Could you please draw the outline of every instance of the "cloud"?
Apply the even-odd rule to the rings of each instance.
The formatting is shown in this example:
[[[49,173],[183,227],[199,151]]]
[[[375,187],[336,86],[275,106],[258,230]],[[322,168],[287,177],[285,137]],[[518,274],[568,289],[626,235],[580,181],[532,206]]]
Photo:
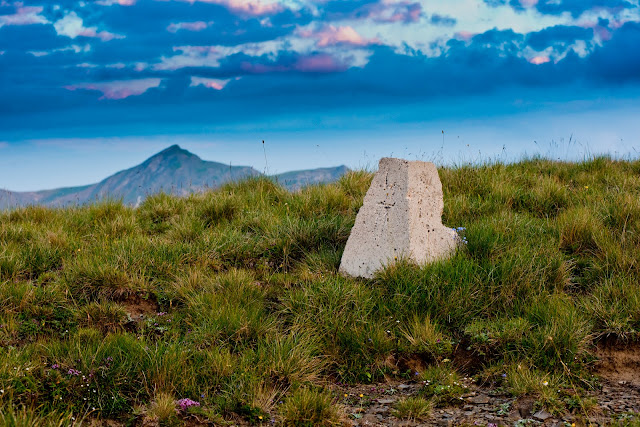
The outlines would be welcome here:
[[[17,26],[39,24],[45,24],[49,22],[42,14],[44,8],[41,6],[22,6],[22,3],[15,3],[15,12],[12,14],[0,15],[0,27],[7,25],[15,25]]]
[[[495,7],[508,5],[517,10],[522,11],[529,8],[534,8],[539,12],[544,14],[557,15],[569,12],[575,19],[587,11],[600,10],[616,11],[624,9],[632,9],[638,6],[626,0],[524,0],[482,0],[490,6]]]
[[[272,15],[280,12],[285,9],[278,2],[266,3],[259,0],[182,0],[190,3],[201,2],[221,5],[231,10],[232,12],[248,16],[257,16]]]
[[[354,1],[332,0],[323,5],[323,10],[328,20],[361,19],[366,19],[378,23],[393,23],[398,22],[406,24],[418,22],[423,15],[422,6],[419,2],[413,2],[405,0],[362,0]]]
[[[436,14],[434,14],[429,18],[429,22],[434,25],[439,25],[444,26],[451,27],[456,25],[457,21],[455,18],[448,16]]]
[[[221,90],[229,83],[230,79],[219,79],[207,78],[192,76],[191,81],[190,87],[203,86],[210,89]]]
[[[640,43],[639,17],[628,11],[613,15],[607,10],[593,10],[574,19],[570,12],[541,18],[537,10],[547,2],[501,2],[494,10],[479,0],[452,0],[423,11],[419,2],[380,0],[348,0],[280,1],[274,10],[274,1],[264,0],[250,13],[244,13],[231,1],[139,1],[128,6],[117,2],[87,2],[80,8],[76,0],[60,0],[58,10],[47,4],[39,14],[56,25],[44,23],[0,26],[0,81],[12,83],[0,86],[0,126],[30,126],[27,116],[38,111],[41,125],[71,126],[75,119],[64,112],[79,111],[93,123],[110,120],[117,122],[134,110],[137,117],[155,117],[150,110],[169,121],[176,120],[175,104],[179,106],[185,120],[196,120],[198,110],[223,109],[226,117],[246,118],[238,112],[248,108],[248,100],[259,99],[269,103],[269,113],[346,105],[384,106],[399,102],[420,102],[437,98],[533,89],[551,93],[566,85],[574,85],[587,92],[590,88],[640,84],[640,65],[634,53]],[[483,23],[475,25],[471,14],[477,5]],[[13,4],[0,9],[4,16],[17,14]]]
[[[123,38],[123,36],[104,31],[100,31],[98,32],[96,27],[84,27],[83,20],[73,11],[71,11],[62,18],[54,23],[54,28],[58,34],[74,39],[79,36],[94,38],[98,38],[103,41],[108,41],[117,38]]]
[[[81,89],[99,91],[103,94],[99,99],[101,100],[105,99],[118,100],[127,98],[127,97],[140,95],[144,93],[149,89],[158,87],[162,80],[158,78],[146,78],[148,79],[129,80],[89,83],[83,83],[65,86],[65,89],[72,91]]]
[[[339,73],[343,72],[350,67],[332,55],[326,53],[300,54],[288,52],[290,53],[283,53],[274,59],[262,57],[258,58],[247,58],[240,62],[240,70],[246,74],[285,74],[292,73],[315,74],[326,74]]]
[[[635,82],[640,84],[640,56],[636,54],[637,48],[640,44],[640,22],[628,22],[615,32],[610,40],[603,44],[601,48],[596,49],[591,55],[586,58],[587,68],[590,78],[601,84],[609,85],[613,83],[618,84]]]
[[[526,38],[527,44],[536,50],[541,51],[549,47],[570,45],[579,40],[592,40],[594,35],[594,31],[588,28],[584,28],[577,26],[553,26],[537,32],[529,33]]]
[[[300,31],[298,34],[302,37],[315,39],[317,47],[323,47],[343,45],[356,46],[362,47],[374,44],[378,44],[381,42],[377,39],[365,39],[350,26],[340,26],[336,27],[332,25],[327,25],[316,31],[308,30]]]
[[[529,61],[531,64],[538,65],[544,64],[550,62],[550,58],[548,56],[540,55],[538,56],[536,56],[529,59]]]
[[[220,60],[224,55],[217,46],[175,46],[173,50],[181,53],[168,57],[162,57],[160,63],[154,65],[154,69],[159,70],[176,70],[188,67],[218,67],[220,64]]]
[[[107,6],[117,5],[124,6],[132,6],[136,4],[136,0],[99,0],[95,2],[100,5]]]
[[[193,22],[184,22],[172,23],[167,27],[167,31],[172,32],[170,33],[175,33],[180,30],[196,31],[200,31],[205,29],[214,23],[211,21],[207,22],[201,21],[197,21]]]

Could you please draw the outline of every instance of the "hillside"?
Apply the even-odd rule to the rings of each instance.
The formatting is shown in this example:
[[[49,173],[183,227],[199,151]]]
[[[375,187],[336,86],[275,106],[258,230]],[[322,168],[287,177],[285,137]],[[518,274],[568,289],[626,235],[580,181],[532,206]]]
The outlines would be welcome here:
[[[32,205],[63,206],[82,204],[109,198],[122,201],[129,205],[137,205],[148,196],[162,192],[179,196],[183,196],[219,187],[223,184],[262,174],[249,166],[234,166],[205,160],[177,145],[173,145],[151,157],[139,165],[119,172],[95,184],[83,186],[31,192],[12,192],[0,189],[0,209],[11,207]],[[289,172],[271,177],[290,190],[297,190],[306,185],[333,182],[349,170],[344,165],[339,167]]]
[[[636,425],[640,408],[640,345],[640,163],[598,158],[577,164],[535,159],[509,165],[495,164],[439,169],[445,198],[444,225],[461,228],[468,243],[450,259],[424,267],[400,262],[369,280],[345,278],[337,274],[341,254],[372,176],[365,172],[349,172],[337,182],[290,192],[263,177],[251,177],[205,193],[180,198],[164,194],[148,197],[136,210],[115,201],[63,209],[28,207],[0,213],[0,425],[67,425],[73,417],[108,420],[111,425],[399,425],[504,425]]]

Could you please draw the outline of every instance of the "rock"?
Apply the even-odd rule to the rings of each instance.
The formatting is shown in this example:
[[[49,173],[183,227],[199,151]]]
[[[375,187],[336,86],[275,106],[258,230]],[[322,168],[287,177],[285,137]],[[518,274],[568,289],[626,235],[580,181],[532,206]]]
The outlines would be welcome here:
[[[422,264],[444,258],[452,254],[458,245],[459,239],[455,231],[442,225],[441,218],[444,205],[442,188],[437,169],[433,163],[389,158],[382,158],[379,164],[379,168],[364,199],[364,203],[358,214],[344,251],[339,269],[342,274],[357,277],[372,278],[377,271],[399,259],[404,258]]]
[[[469,399],[470,402],[474,404],[487,404],[490,402],[490,398],[486,395],[482,395],[482,394],[473,397]]]
[[[544,421],[552,417],[553,416],[544,410],[541,410],[533,414],[533,418],[540,421]]]
[[[395,403],[397,399],[393,398],[388,398],[384,399],[378,399],[377,401],[379,404],[386,405]]]
[[[403,384],[399,384],[397,388],[400,390],[406,390],[412,387],[409,385]]]
[[[517,401],[515,405],[515,408],[518,412],[522,418],[528,418],[531,413],[532,415],[535,399],[529,398],[524,398],[524,399]]]
[[[376,416],[372,414],[365,414],[360,421],[360,425],[378,425],[378,420]]]

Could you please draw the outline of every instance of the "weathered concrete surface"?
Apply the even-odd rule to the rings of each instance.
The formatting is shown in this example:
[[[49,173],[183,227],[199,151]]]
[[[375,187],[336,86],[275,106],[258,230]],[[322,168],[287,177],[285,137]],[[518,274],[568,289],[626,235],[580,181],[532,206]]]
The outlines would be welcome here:
[[[382,158],[379,163],[379,168],[365,197],[363,206],[359,211],[341,260],[340,272],[349,276],[372,278],[376,271],[400,258],[408,259],[420,264],[426,263],[449,256],[456,248],[459,240],[455,231],[442,225],[441,218],[444,205],[442,187],[436,167],[433,163],[389,158]]]

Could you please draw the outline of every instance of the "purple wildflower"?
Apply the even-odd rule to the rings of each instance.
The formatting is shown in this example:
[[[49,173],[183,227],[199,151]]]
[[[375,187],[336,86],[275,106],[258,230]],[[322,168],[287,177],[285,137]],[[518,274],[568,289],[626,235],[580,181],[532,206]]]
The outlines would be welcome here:
[[[81,375],[82,372],[78,370],[72,368],[68,370],[68,374],[70,375],[77,376]]]
[[[51,369],[57,369],[59,368],[59,364],[55,363],[56,364],[51,365]]]
[[[182,411],[186,411],[189,407],[195,406],[198,407],[200,406],[200,402],[191,400],[192,399],[184,398],[177,401],[178,406],[179,406]]]
[[[167,312],[159,312],[158,311],[157,316],[163,316],[167,314]]]

